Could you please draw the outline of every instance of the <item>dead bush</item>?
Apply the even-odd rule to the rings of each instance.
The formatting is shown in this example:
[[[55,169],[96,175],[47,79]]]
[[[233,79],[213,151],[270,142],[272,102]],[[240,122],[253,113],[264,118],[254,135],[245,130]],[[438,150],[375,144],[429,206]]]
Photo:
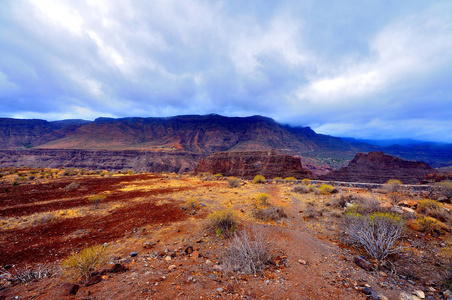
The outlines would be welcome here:
[[[257,209],[253,211],[253,216],[258,219],[269,222],[270,221],[278,221],[282,219],[283,218],[287,218],[287,214],[285,212],[284,208],[280,206],[278,207],[274,206],[270,206],[270,207],[263,209]]]
[[[404,229],[404,222],[400,217],[394,214],[377,212],[367,216],[365,216],[358,214],[347,214],[345,218],[342,226],[351,243],[355,243],[361,245],[372,258],[379,262],[384,261],[388,255],[397,253],[403,248],[398,245],[398,241],[402,236]]]
[[[314,189],[312,185],[297,185],[293,188],[293,192],[302,194],[309,193],[314,191]]]
[[[219,236],[221,235],[226,238],[229,238],[237,228],[238,224],[237,219],[235,215],[232,211],[228,209],[217,211],[209,215],[210,229],[212,230]]]
[[[451,218],[451,217],[450,213],[443,208],[443,204],[435,200],[429,199],[423,199],[418,202],[417,209],[416,209],[419,214],[422,214],[426,216],[432,217],[442,222],[449,222]]]
[[[42,214],[38,214],[34,215],[33,220],[31,223],[33,226],[50,223],[56,219],[56,217],[54,214],[50,213],[40,213]]]
[[[234,177],[229,177],[227,181],[228,181],[228,183],[229,187],[234,188],[236,188],[240,186],[240,180],[238,178]]]
[[[25,265],[25,267],[19,268],[14,267],[12,272],[4,270],[5,269],[0,270],[0,278],[6,280],[10,281],[14,283],[24,283],[44,278],[51,276],[51,272],[48,266],[41,264],[39,264],[33,268],[32,266]]]
[[[442,195],[449,199],[452,198],[452,181],[442,181],[444,182],[440,182],[439,184],[441,192]]]
[[[304,212],[304,219],[315,219],[318,217],[323,215],[323,211],[319,210],[317,204],[310,202],[309,201],[306,205]]]
[[[243,230],[235,235],[228,245],[226,250],[223,255],[222,264],[226,272],[240,272],[248,274],[257,274],[263,271],[271,259],[271,253],[267,246],[267,242],[263,233],[263,232],[255,227],[248,231]]]
[[[390,179],[382,186],[384,191],[386,191],[387,194],[389,199],[390,199],[393,204],[397,204],[401,199],[402,197],[401,193],[402,183],[400,180],[396,179]]]
[[[338,208],[343,208],[347,205],[346,204],[350,199],[349,197],[341,193],[341,194],[337,196],[332,199],[331,206]]]
[[[80,188],[80,184],[77,183],[77,182],[73,182],[71,183],[64,187],[64,188],[66,191],[79,189]]]
[[[350,208],[347,210],[350,212],[366,215],[378,212],[386,212],[389,210],[386,208],[381,207],[380,202],[379,200],[374,198],[373,196],[356,195],[351,198],[353,199],[352,200],[354,205]]]

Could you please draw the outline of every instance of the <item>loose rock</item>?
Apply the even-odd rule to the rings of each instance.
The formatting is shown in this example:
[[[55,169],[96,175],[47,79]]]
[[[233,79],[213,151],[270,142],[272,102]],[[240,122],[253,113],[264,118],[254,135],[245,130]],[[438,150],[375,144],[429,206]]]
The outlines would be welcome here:
[[[131,252],[130,255],[131,257],[135,257],[139,254],[136,252]]]
[[[354,259],[355,264],[356,264],[362,268],[367,271],[372,271],[373,268],[371,263],[370,263],[361,257],[359,256],[355,256]]]
[[[99,275],[98,275],[91,277],[85,284],[85,286],[90,286],[98,283],[102,281],[102,277]]]
[[[59,290],[58,294],[62,296],[72,295],[76,295],[78,291],[80,286],[76,284],[71,284],[73,283],[65,282],[67,283],[63,283],[59,288]]]

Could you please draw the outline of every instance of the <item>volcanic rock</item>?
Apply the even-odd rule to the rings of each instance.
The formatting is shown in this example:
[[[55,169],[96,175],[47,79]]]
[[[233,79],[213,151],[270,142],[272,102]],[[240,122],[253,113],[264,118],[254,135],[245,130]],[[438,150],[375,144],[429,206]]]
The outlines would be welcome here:
[[[312,177],[312,172],[303,169],[300,159],[289,155],[279,154],[274,150],[268,151],[256,151],[234,152],[222,152],[216,153],[206,158],[201,160],[195,169],[195,174],[203,172],[208,172],[214,174],[220,173],[226,176],[234,176],[252,179],[255,175],[260,174],[267,178],[283,177],[307,178]]]
[[[400,158],[384,154],[383,152],[377,151],[378,152],[358,153],[351,162],[347,166],[323,176],[322,179],[339,181],[354,182],[384,183],[391,179],[398,179],[406,184],[415,184],[421,182],[427,174],[435,172],[435,170],[428,165],[422,162],[401,160]]]

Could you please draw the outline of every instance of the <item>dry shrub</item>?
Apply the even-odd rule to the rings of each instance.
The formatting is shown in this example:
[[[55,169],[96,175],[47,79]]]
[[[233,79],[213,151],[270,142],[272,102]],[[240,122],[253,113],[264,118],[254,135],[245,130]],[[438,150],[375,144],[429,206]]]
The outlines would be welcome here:
[[[421,227],[421,231],[432,234],[439,234],[443,232],[444,231],[449,231],[449,229],[447,225],[440,221],[432,217],[427,216],[423,216],[418,218],[416,220]]]
[[[24,283],[48,277],[52,274],[48,266],[42,264],[38,264],[35,268],[25,265],[25,267],[19,268],[14,267],[13,273],[5,270],[0,270],[0,279],[7,280],[16,283],[16,282],[20,283]]]
[[[64,189],[68,191],[71,190],[79,189],[80,188],[80,184],[77,183],[77,182],[73,182],[69,184],[64,188]]]
[[[87,200],[88,202],[93,204],[96,207],[94,208],[99,208],[100,203],[108,196],[101,194],[96,194],[98,195],[93,195],[88,197]]]
[[[272,180],[276,183],[280,183],[284,181],[283,180],[282,177],[276,177]]]
[[[253,183],[258,184],[262,184],[266,182],[266,180],[264,176],[262,175],[256,175],[253,180]]]
[[[40,214],[37,214],[35,215],[31,224],[34,226],[44,224],[49,223],[55,220],[56,218],[56,216],[54,214],[50,213],[44,213]]]
[[[223,178],[223,175],[220,173],[218,173],[214,175],[213,176],[215,180],[219,180]]]
[[[238,178],[234,177],[229,177],[227,181],[228,181],[228,183],[229,187],[234,188],[241,186],[240,185],[240,180]]]
[[[214,231],[217,235],[221,235],[225,237],[225,238],[229,238],[232,234],[237,228],[238,224],[237,219],[235,215],[232,211],[228,209],[218,211],[214,212],[209,215],[210,229]]]
[[[269,222],[270,221],[278,221],[282,219],[283,218],[287,218],[287,214],[285,212],[284,208],[280,206],[276,207],[277,206],[270,206],[270,207],[263,209],[258,209],[253,212],[253,216],[258,219]]]
[[[341,193],[340,195],[333,198],[331,204],[331,206],[338,208],[344,208],[349,199],[349,197]]]
[[[452,181],[444,181],[437,184],[440,186],[440,190],[442,195],[448,198],[451,198],[452,196]]]
[[[265,193],[259,193],[254,199],[254,206],[257,207],[266,207],[270,206],[269,199],[269,195]]]
[[[429,199],[423,199],[418,202],[417,209],[417,213],[421,214],[435,218],[442,222],[449,222],[449,221],[451,217],[449,212],[444,209],[443,208],[443,204],[435,200]]]
[[[92,272],[107,262],[109,253],[108,247],[104,245],[95,245],[84,249],[78,253],[72,253],[67,259],[63,260],[61,264],[65,274],[73,278],[81,278],[88,279],[91,275]]]
[[[389,179],[383,186],[383,190],[387,192],[388,198],[395,204],[399,202],[401,200],[402,196],[400,192],[402,184],[401,180],[395,179]]]
[[[185,202],[184,207],[187,211],[192,212],[192,213],[197,211],[201,206],[198,200],[193,198],[190,198]]]
[[[334,187],[330,185],[326,184],[322,184],[318,189],[319,193],[325,195],[327,195],[338,192],[336,191],[338,190]]]
[[[323,215],[323,213],[322,211],[318,209],[318,205],[317,204],[312,202],[308,202],[306,205],[304,212],[304,219],[315,219],[318,217]]]
[[[307,193],[313,192],[314,191],[314,187],[311,185],[297,185],[293,188],[293,192],[302,194]]]
[[[394,214],[377,212],[367,216],[365,216],[358,214],[347,214],[342,225],[345,232],[349,238],[350,242],[358,244],[362,246],[370,256],[378,262],[382,262],[389,254],[397,253],[403,248],[397,244],[404,231],[404,222],[400,217]]]
[[[223,255],[222,262],[225,272],[240,272],[248,274],[257,274],[263,271],[271,259],[271,253],[267,246],[267,242],[263,233],[263,232],[255,227],[248,231],[243,230],[235,235],[228,245]]]

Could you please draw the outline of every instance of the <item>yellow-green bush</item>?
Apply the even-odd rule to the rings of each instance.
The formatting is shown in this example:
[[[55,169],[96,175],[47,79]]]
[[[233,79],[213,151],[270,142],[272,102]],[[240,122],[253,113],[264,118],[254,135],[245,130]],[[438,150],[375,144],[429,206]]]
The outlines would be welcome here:
[[[229,238],[232,234],[237,228],[238,224],[237,219],[235,215],[232,210],[226,209],[222,209],[224,210],[217,211],[210,214],[208,218],[210,223],[210,229],[214,231],[217,235],[221,235],[225,237],[225,238]]]
[[[447,225],[446,225],[442,222],[432,217],[426,216],[422,216],[417,219],[417,221],[421,227],[421,231],[423,231],[431,234],[437,232],[435,233],[440,233],[444,230],[445,231],[449,231],[449,229]]]
[[[327,184],[322,184],[319,188],[319,193],[323,194],[324,195],[328,195],[335,192],[336,191],[335,187],[332,186]]]
[[[185,208],[188,210],[193,210],[191,211],[198,210],[200,208],[200,204],[198,200],[193,198],[189,198],[185,203]]]
[[[266,207],[270,205],[269,200],[269,195],[265,193],[260,193],[254,198],[254,202],[256,207]]]
[[[298,180],[294,177],[287,177],[283,180],[287,183],[291,183],[296,181]]]
[[[301,183],[305,185],[310,185],[311,184],[311,180],[307,178],[305,178],[301,180]]]
[[[256,183],[261,184],[266,182],[266,180],[264,176],[262,175],[256,175],[253,180],[253,183]]]
[[[78,253],[72,253],[67,259],[63,260],[61,264],[63,269],[66,274],[74,278],[81,278],[87,279],[90,277],[91,273],[104,264],[108,261],[108,256],[109,252],[107,247],[103,245],[95,245],[84,249]]]
[[[218,173],[212,176],[217,180],[221,179],[223,176],[221,173]]]
[[[87,199],[88,202],[94,204],[95,207],[98,208],[100,204],[107,196],[102,194],[98,194],[90,196]]]

